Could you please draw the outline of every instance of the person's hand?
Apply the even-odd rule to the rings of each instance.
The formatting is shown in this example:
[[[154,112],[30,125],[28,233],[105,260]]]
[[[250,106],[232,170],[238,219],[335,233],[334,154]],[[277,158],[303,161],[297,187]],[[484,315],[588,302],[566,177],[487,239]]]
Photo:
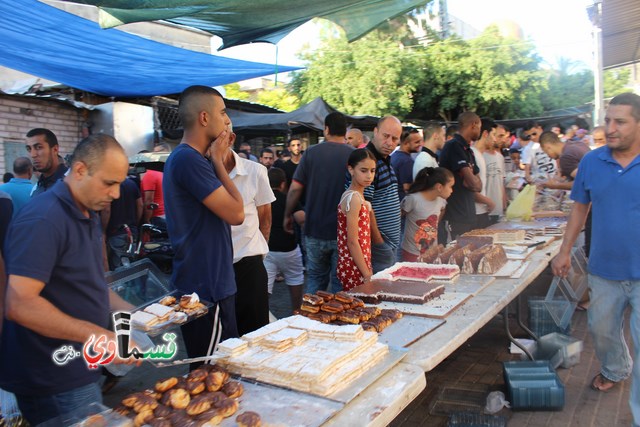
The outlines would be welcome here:
[[[495,209],[496,205],[494,201],[493,200],[489,200],[486,204],[487,206],[488,212],[491,212]]]
[[[288,233],[293,234],[293,217],[289,215],[284,217],[283,224],[284,231]]]
[[[233,141],[235,141],[235,134],[226,129],[209,145],[207,152],[208,157],[213,161],[218,161],[222,162],[224,158],[227,153],[230,146],[231,136],[233,133]]]
[[[370,270],[365,274],[363,275],[364,283],[367,283],[371,281],[371,278],[373,274],[371,270]]]
[[[555,276],[563,277],[567,277],[568,274],[571,267],[571,260],[569,254],[560,253],[554,257],[551,263],[552,271]]]

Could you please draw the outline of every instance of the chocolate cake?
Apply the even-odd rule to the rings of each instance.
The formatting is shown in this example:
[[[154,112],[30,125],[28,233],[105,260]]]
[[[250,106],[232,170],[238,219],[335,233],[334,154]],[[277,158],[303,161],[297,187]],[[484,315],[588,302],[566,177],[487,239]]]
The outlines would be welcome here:
[[[507,257],[502,246],[500,245],[493,245],[489,251],[483,256],[478,265],[477,272],[483,274],[494,274],[507,263]]]

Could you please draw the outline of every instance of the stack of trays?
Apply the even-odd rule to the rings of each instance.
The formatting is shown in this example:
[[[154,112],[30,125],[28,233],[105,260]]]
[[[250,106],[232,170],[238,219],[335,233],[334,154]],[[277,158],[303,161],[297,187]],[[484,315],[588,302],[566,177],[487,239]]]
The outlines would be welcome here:
[[[564,387],[554,370],[549,361],[512,361],[510,362],[503,362],[505,383],[507,387],[509,401],[513,410],[562,410],[564,405],[564,398],[565,392]]]

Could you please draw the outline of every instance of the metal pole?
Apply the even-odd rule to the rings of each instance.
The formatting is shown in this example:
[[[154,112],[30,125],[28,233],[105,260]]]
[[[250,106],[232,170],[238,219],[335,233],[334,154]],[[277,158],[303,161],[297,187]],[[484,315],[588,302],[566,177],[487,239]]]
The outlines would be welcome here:
[[[593,127],[598,126],[603,124],[604,114],[603,72],[602,49],[602,31],[601,27],[602,5],[602,0],[594,0],[594,4],[586,9],[593,26],[594,60],[594,100]]]

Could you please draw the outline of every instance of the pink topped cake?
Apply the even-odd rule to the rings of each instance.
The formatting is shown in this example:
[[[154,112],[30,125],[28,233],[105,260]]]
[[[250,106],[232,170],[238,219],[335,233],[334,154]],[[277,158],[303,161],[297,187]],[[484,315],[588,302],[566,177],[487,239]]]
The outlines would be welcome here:
[[[431,264],[412,262],[400,262],[372,276],[372,280],[379,279],[394,281],[400,280],[413,281],[422,281],[427,282],[431,280],[450,280],[459,275],[460,269],[458,265],[448,264]]]

